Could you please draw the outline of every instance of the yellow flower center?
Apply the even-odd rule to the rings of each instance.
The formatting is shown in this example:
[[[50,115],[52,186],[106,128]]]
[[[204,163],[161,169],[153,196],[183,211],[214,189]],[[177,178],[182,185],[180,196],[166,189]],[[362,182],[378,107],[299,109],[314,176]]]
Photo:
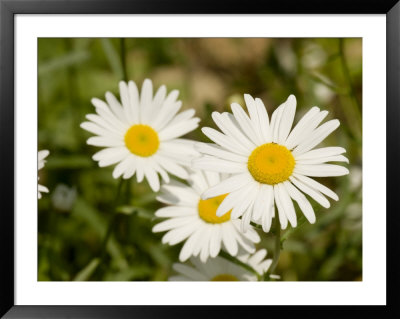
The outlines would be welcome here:
[[[198,204],[198,208],[199,216],[206,222],[215,224],[220,223],[222,223],[230,220],[231,210],[227,213],[220,217],[216,216],[216,212],[219,206],[224,199],[228,194],[223,194],[225,195],[222,195],[205,200],[200,200]]]
[[[211,281],[240,281],[235,276],[228,274],[221,274],[219,275],[218,275],[211,279]]]
[[[160,144],[157,132],[154,129],[147,125],[138,124],[130,127],[126,133],[124,139],[126,147],[134,154],[143,157],[148,157],[154,154],[158,149]]]
[[[284,146],[273,143],[268,143],[260,146],[253,150],[253,151],[249,157],[247,166],[249,171],[255,180],[261,183],[273,185],[286,181],[291,175],[295,166],[295,160],[291,152]]]

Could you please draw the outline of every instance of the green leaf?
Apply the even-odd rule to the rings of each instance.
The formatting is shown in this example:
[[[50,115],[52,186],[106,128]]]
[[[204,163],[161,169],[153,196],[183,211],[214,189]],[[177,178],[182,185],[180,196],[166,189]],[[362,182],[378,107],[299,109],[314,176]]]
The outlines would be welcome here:
[[[97,258],[94,258],[91,262],[77,274],[73,280],[76,281],[84,281],[88,280],[93,273],[97,268],[100,262],[101,261]]]
[[[102,239],[106,232],[107,227],[106,222],[101,216],[99,212],[82,198],[77,198],[72,213],[75,218],[81,218],[85,220],[98,234]],[[117,265],[121,268],[127,268],[128,266],[127,262],[120,247],[114,237],[112,236],[109,241],[107,246],[107,250],[113,258],[117,261]]]
[[[88,51],[75,51],[49,61],[45,63],[40,63],[38,69],[38,75],[41,76],[45,74],[57,71],[61,69],[66,68],[72,65],[81,63],[89,59],[90,55]]]
[[[105,54],[108,61],[112,70],[113,70],[114,74],[118,76],[119,80],[123,78],[123,70],[119,56],[112,43],[110,39],[104,38],[100,40]]]

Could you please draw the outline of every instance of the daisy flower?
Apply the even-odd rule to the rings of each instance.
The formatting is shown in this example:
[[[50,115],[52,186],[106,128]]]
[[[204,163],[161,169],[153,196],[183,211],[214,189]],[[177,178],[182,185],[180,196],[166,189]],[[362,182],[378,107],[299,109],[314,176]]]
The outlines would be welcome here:
[[[46,160],[45,162],[45,158],[49,155],[49,151],[47,150],[42,150],[38,152],[38,171],[44,167]],[[41,192],[49,193],[47,192],[49,192],[48,188],[42,185],[38,184],[38,199],[40,199],[42,197]],[[38,182],[39,180],[39,175],[38,177]]]
[[[229,211],[232,219],[242,217],[242,222],[245,228],[252,220],[262,225],[264,231],[269,232],[276,207],[281,228],[285,229],[289,223],[294,227],[298,224],[293,202],[295,200],[310,223],[314,223],[316,219],[313,208],[303,192],[327,209],[331,205],[325,196],[338,200],[338,196],[331,190],[310,177],[340,176],[348,174],[348,169],[340,165],[327,164],[327,162],[349,162],[342,154],[346,150],[341,147],[326,147],[313,149],[340,125],[337,119],[319,125],[329,112],[312,107],[291,131],[296,109],[296,98],[292,95],[274,111],[270,119],[263,103],[259,98],[254,99],[246,93],[245,98],[249,116],[237,102],[231,105],[233,114],[213,112],[213,120],[222,132],[206,127],[202,129],[203,133],[217,144],[199,143],[197,148],[204,156],[193,161],[196,168],[232,174],[232,176],[202,193],[203,200],[229,193],[217,210],[217,216],[222,216]]]
[[[170,205],[156,211],[155,216],[163,218],[168,218],[153,227],[153,232],[159,232],[168,231],[163,237],[162,242],[171,245],[175,245],[185,240],[178,259],[183,262],[191,256],[196,256],[200,255],[200,259],[203,263],[210,257],[216,257],[223,247],[231,256],[236,256],[240,247],[246,251],[251,253],[255,251],[254,244],[259,242],[260,238],[256,231],[251,227],[247,233],[240,232],[240,220],[230,220],[230,212],[221,217],[216,217],[216,212],[220,204],[227,195],[225,194],[205,200],[201,199],[201,194],[212,186],[221,182],[221,177],[218,173],[197,171],[190,174],[188,178],[189,186],[175,181],[162,186],[161,193],[157,198],[160,202]]]
[[[190,261],[194,267],[179,263],[174,263],[173,268],[178,274],[169,278],[170,281],[256,281],[258,280],[257,276],[253,273],[236,264],[221,257],[217,256],[216,258],[210,258],[206,263],[202,263],[198,258],[191,257]],[[254,268],[261,277],[267,271],[272,262],[271,259],[264,260],[267,251],[263,249],[252,255],[246,255],[238,258],[243,262]]]
[[[136,173],[137,182],[141,182],[145,177],[153,191],[158,191],[160,187],[159,173],[164,182],[169,183],[169,173],[184,179],[189,175],[183,166],[190,165],[191,159],[199,154],[194,150],[192,141],[179,138],[197,128],[199,122],[199,118],[194,117],[195,110],[191,109],[179,113],[182,103],[177,99],[179,92],[174,90],[168,94],[165,86],[161,86],[153,96],[153,86],[151,80],[147,79],[143,82],[140,95],[136,84],[132,81],[119,83],[121,104],[113,94],[109,92],[105,93],[106,102],[96,98],[91,101],[95,108],[97,114],[89,114],[85,117],[90,121],[81,124],[82,128],[97,135],[88,139],[87,144],[105,148],[93,155],[93,159],[102,167],[117,164],[113,171],[114,179],[120,178],[129,179]]]

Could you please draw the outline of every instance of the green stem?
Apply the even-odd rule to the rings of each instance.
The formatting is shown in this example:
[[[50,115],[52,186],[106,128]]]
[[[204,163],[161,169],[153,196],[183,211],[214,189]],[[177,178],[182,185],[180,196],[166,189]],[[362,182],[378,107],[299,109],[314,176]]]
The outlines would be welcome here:
[[[350,95],[353,101],[355,107],[355,111],[353,116],[355,116],[359,125],[361,125],[362,121],[361,110],[362,107],[360,102],[357,97],[356,92],[350,73],[349,67],[346,58],[344,50],[344,39],[340,37],[339,42],[339,54],[343,72],[346,81],[348,86],[350,89]],[[348,114],[348,117],[351,118],[351,114]]]
[[[256,275],[258,279],[259,280],[260,280],[260,276],[256,270],[249,265],[228,254],[228,253],[222,250],[221,250],[219,254],[219,256],[220,256],[229,261],[235,264],[240,266]]]
[[[347,61],[345,56],[344,49],[344,39],[340,37],[339,42],[339,50],[340,58],[342,65],[343,72],[347,82],[350,88],[352,96],[360,111],[361,105],[357,98],[354,85],[351,78],[349,69]]]
[[[250,223],[253,227],[258,229],[262,229],[262,226],[253,222],[250,222]]]
[[[125,38],[121,38],[120,41],[120,56],[123,75],[123,81],[127,82],[128,80],[126,66],[126,53]]]
[[[293,233],[298,231],[305,223],[306,225],[307,218],[306,220],[305,216],[301,216],[298,220],[297,227],[291,228],[285,231],[281,237],[280,242],[281,240],[281,245],[283,245],[284,241],[288,239]]]
[[[107,249],[107,245],[112,233],[112,231],[116,222],[117,215],[114,211],[110,219],[107,230],[102,242],[99,255],[100,261],[100,265],[103,260],[105,256]],[[121,193],[122,186],[125,180],[121,179],[120,180],[117,189],[116,197],[114,201],[114,204],[113,209],[115,210],[119,202]]]
[[[281,247],[281,242],[280,237],[281,231],[280,224],[278,220],[275,220],[275,252],[274,256],[273,261],[270,267],[269,272],[271,274],[273,273],[278,263],[280,255]]]

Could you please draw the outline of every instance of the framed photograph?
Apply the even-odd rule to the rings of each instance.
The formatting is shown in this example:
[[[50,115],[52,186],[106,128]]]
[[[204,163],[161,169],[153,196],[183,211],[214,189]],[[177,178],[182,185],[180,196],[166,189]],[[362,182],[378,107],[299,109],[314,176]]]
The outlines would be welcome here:
[[[311,308],[317,317],[329,307],[330,316],[351,316],[372,311],[383,319],[400,315],[396,300],[398,254],[394,253],[399,237],[394,228],[398,219],[393,199],[398,159],[397,145],[399,110],[400,3],[394,2],[357,1],[341,6],[333,1],[321,3],[288,1],[283,4],[232,4],[227,8],[221,4],[147,1],[0,1],[1,18],[0,77],[0,129],[2,176],[2,240],[0,314],[6,318],[116,318],[207,315],[246,314],[254,309],[282,316],[309,315]]]

